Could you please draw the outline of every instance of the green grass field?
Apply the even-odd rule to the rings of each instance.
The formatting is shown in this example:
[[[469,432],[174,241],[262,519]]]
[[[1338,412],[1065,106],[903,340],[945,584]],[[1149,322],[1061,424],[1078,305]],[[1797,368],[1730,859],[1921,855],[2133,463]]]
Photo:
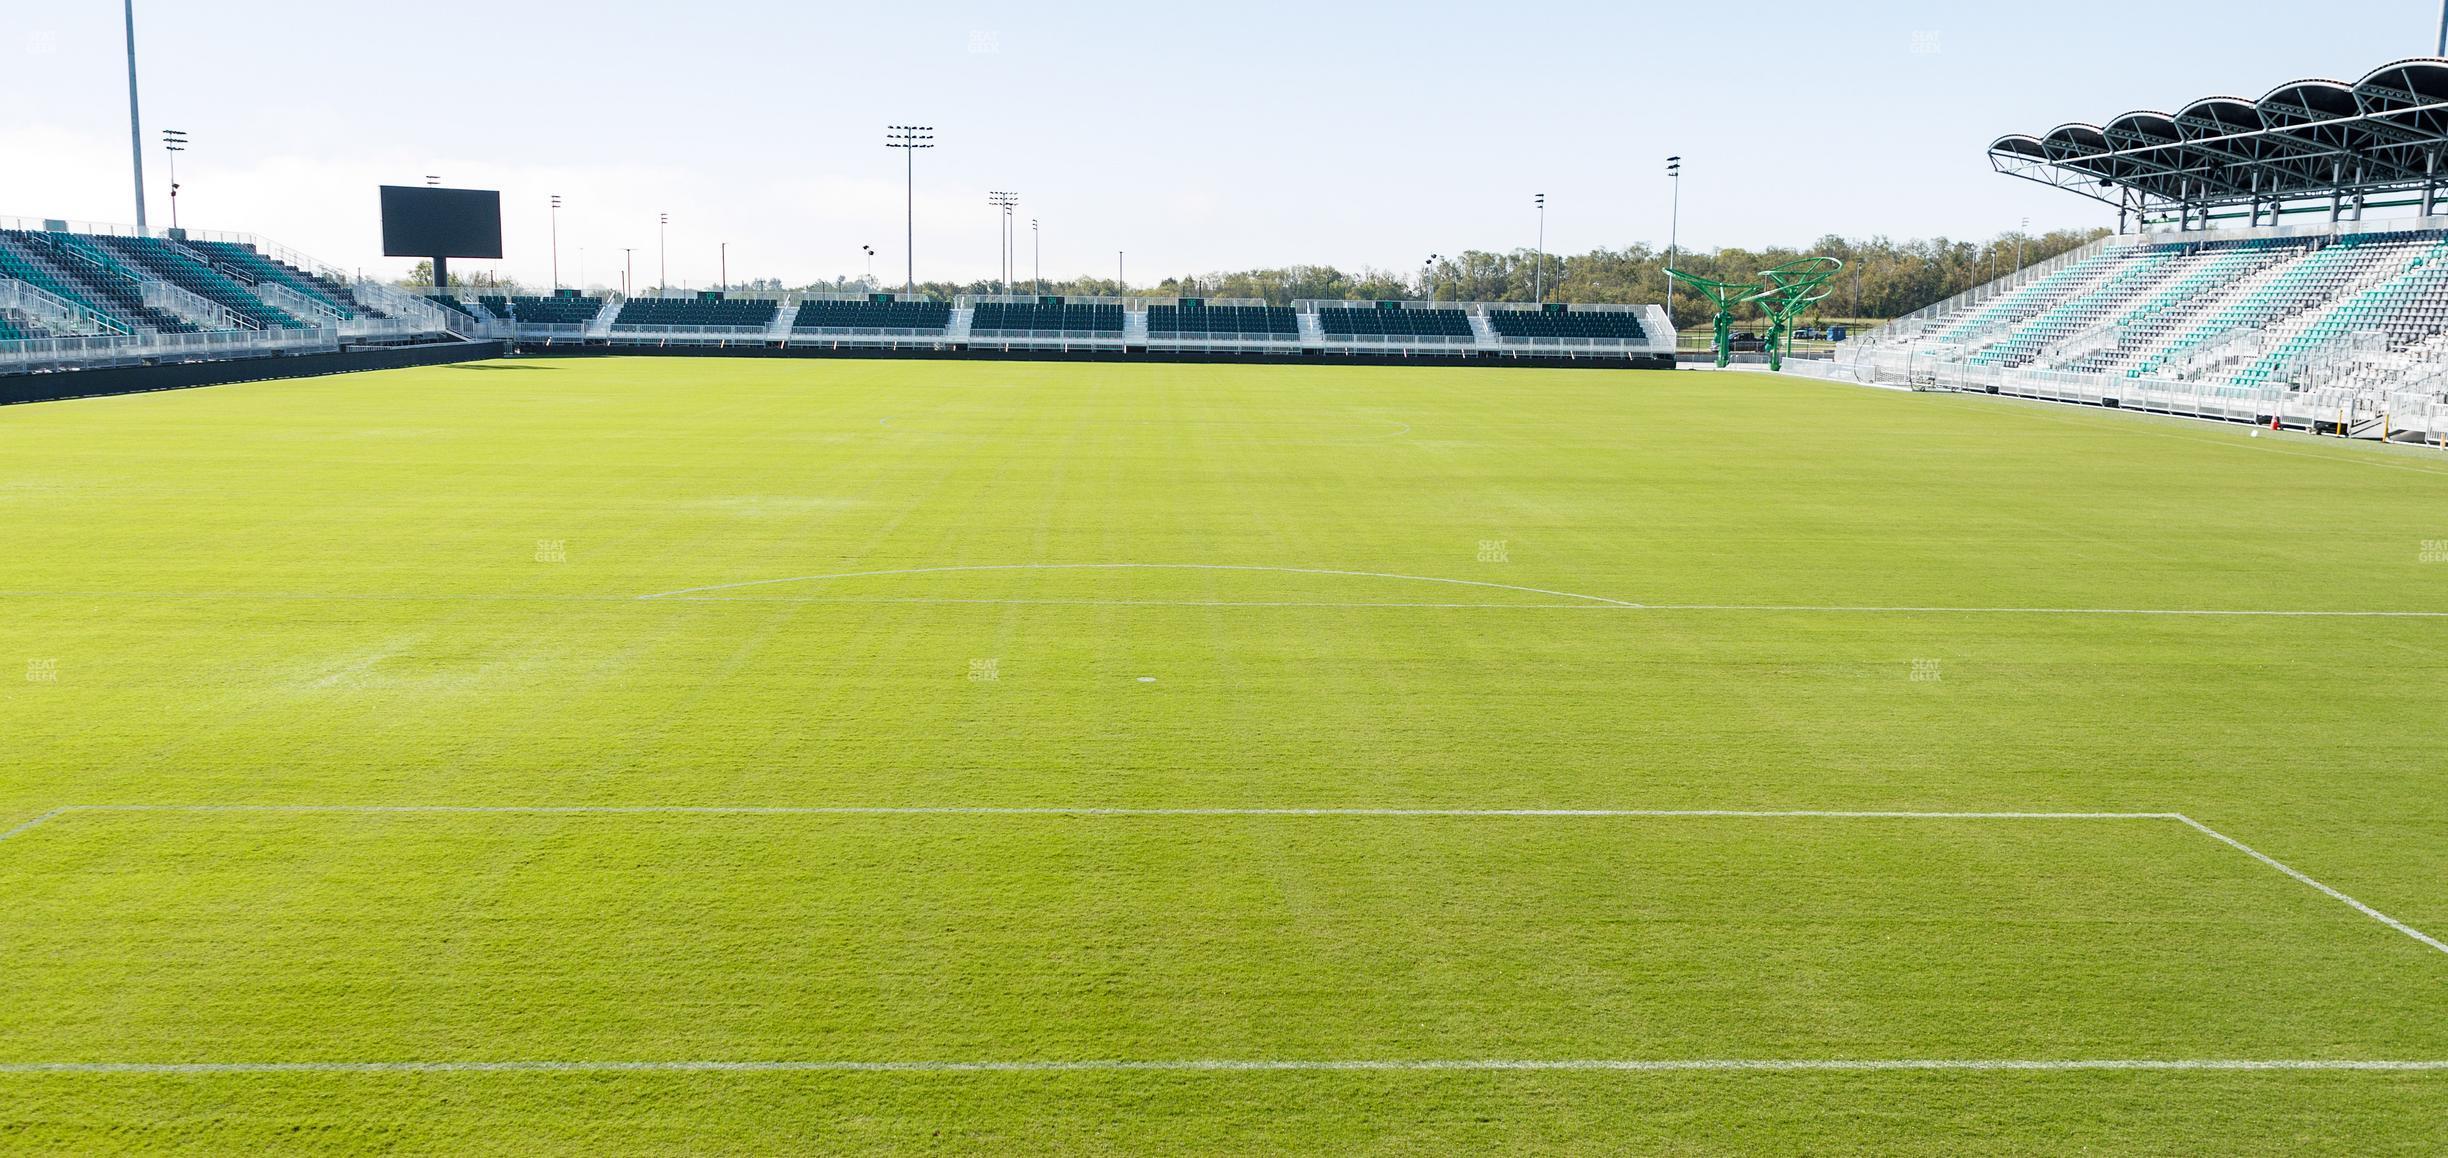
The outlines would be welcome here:
[[[503,362],[0,409],[0,1146],[32,1151],[783,1152],[2437,1152],[2448,1147],[2448,1064],[2447,1039],[2448,898],[2448,460],[2129,416],[1742,374],[631,359]],[[2212,835],[2236,840],[2407,926],[2396,928]]]

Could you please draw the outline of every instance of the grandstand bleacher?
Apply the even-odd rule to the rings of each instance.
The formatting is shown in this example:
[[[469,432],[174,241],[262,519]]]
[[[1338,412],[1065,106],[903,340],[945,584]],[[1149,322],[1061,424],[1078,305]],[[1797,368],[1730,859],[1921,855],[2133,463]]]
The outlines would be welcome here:
[[[1997,172],[2070,192],[2115,209],[2118,235],[1916,313],[1861,337],[1838,363],[1837,373],[1860,380],[1990,392],[2284,425],[2402,441],[2448,441],[2448,230],[2440,228],[2448,181],[2437,163],[2448,150],[2448,60],[2412,57],[2385,65],[2355,82],[2313,79],[2288,82],[2254,101],[2218,95],[2189,102],[2178,114],[2135,110],[2098,125],[2072,120],[2042,135],[2012,134],[1994,140],[1988,154]],[[2366,220],[2366,211],[2407,213],[2397,221]]]
[[[969,332],[972,337],[1053,337],[1083,339],[1121,339],[1125,328],[1125,310],[1121,304],[985,301],[974,306]]]
[[[801,302],[792,326],[795,332],[822,331],[890,333],[912,335],[940,335],[951,320],[952,306],[941,301],[809,299]]]
[[[1664,323],[1617,308],[1567,309],[1549,318],[1482,303],[1211,302],[1203,300],[963,296],[948,302],[878,294],[709,294],[621,299],[557,290],[547,297],[503,287],[403,290],[345,275],[254,237],[0,221],[0,373],[332,351],[357,341],[384,345],[487,338],[561,347],[763,346],[816,352],[873,348],[932,352],[1074,350],[1089,353],[1278,356],[1330,353],[1388,356],[1594,357],[1665,366],[1672,335]]]
[[[656,329],[722,332],[761,332],[771,326],[780,303],[767,298],[685,297],[631,298],[622,305],[612,324],[614,331]]]
[[[1866,380],[2027,394],[2264,422],[2275,418],[2313,426],[2357,428],[2356,415],[2409,435],[2448,424],[2448,229],[2345,225],[2284,231],[2171,232],[2112,238],[1864,336],[1842,362],[1847,375]]]
[[[1395,303],[1360,304],[1327,306],[1316,311],[1321,329],[1329,339],[1376,341],[1399,339],[1462,342],[1475,338],[1469,315],[1463,308],[1417,307]]]
[[[1548,340],[1599,343],[1645,342],[1649,335],[1638,313],[1627,310],[1590,310],[1562,306],[1537,309],[1490,309],[1486,315],[1491,329],[1502,339],[1530,341]]]
[[[99,235],[89,241],[127,264],[229,310],[244,323],[260,329],[307,328],[310,324],[270,305],[243,286],[171,240],[156,237]],[[84,244],[75,234],[58,234],[70,245]]]
[[[507,312],[502,315],[522,325],[557,326],[582,326],[592,321],[603,309],[605,299],[572,293],[549,296],[516,296],[506,301]]]
[[[1256,305],[1234,305],[1192,304],[1187,301],[1173,305],[1154,305],[1148,310],[1148,330],[1151,340],[1185,342],[1225,341],[1230,342],[1270,341],[1275,342],[1297,341],[1300,335],[1297,312],[1291,308]]]

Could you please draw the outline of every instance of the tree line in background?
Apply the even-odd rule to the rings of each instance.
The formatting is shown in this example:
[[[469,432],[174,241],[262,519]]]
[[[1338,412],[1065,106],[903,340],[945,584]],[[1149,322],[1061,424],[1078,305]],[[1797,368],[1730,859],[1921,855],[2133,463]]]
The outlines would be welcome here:
[[[2098,229],[2029,235],[2008,232],[1990,241],[1851,239],[1829,234],[1810,247],[1685,251],[1675,256],[1679,269],[1734,283],[1752,279],[1760,270],[1805,256],[1829,256],[1846,263],[1815,315],[1823,318],[1883,319],[1901,316],[2014,272],[2092,242],[2109,231]],[[1014,292],[1086,296],[1146,295],[1254,299],[1281,306],[1300,299],[1359,300],[1536,301],[1537,254],[1529,249],[1503,253],[1468,251],[1410,272],[1306,265],[1178,277],[1126,288],[1114,279],[1092,278],[1019,282]],[[1596,304],[1664,304],[1668,299],[1664,251],[1644,244],[1545,258],[1546,300]],[[1677,328],[1705,326],[1713,316],[1710,307],[1679,286],[1672,295]],[[948,300],[955,295],[1002,293],[1002,285],[986,280],[963,283],[923,282],[918,293]],[[837,278],[793,287],[806,292],[859,292],[900,289],[897,285],[871,286],[862,279]],[[515,283],[490,279],[465,282],[454,274],[453,283],[519,292]],[[733,287],[747,292],[784,289],[777,279],[755,279]],[[430,263],[419,266],[403,284],[430,284]],[[1755,321],[1760,314],[1746,307],[1740,318]]]
[[[1751,281],[1760,270],[1805,256],[1830,256],[1845,262],[1817,316],[1879,320],[1900,316],[2010,274],[2107,236],[2107,229],[2030,234],[2007,233],[1989,241],[1852,239],[1831,235],[1806,248],[1727,249],[1676,254],[1676,264],[1685,271],[1725,281]],[[1468,251],[1409,273],[1369,268],[1347,271],[1331,266],[1298,266],[1174,277],[1125,291],[1114,279],[1087,278],[1019,284],[1016,290],[1073,296],[1176,296],[1253,299],[1280,306],[1302,299],[1359,300],[1536,301],[1537,254],[1530,249],[1505,253]],[[1664,304],[1668,297],[1663,249],[1636,244],[1625,249],[1546,257],[1547,300],[1597,304]],[[1704,326],[1713,318],[1712,309],[1679,286],[1673,297],[1677,328]],[[918,292],[937,297],[1000,292],[996,282],[926,282]],[[861,290],[860,281],[838,281],[812,290]],[[1758,311],[1745,308],[1744,320],[1759,319]]]

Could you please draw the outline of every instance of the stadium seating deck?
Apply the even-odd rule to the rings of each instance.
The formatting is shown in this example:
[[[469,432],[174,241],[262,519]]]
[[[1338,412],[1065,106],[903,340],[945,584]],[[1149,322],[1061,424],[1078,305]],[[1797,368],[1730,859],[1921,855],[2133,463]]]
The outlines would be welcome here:
[[[1317,311],[1321,329],[1328,338],[1466,340],[1474,337],[1467,312],[1459,309],[1435,308],[1391,308],[1362,304],[1353,306],[1323,308]]]
[[[305,327],[309,324],[268,305],[235,281],[165,238],[94,235],[85,240],[147,273],[226,308],[239,317],[265,328]]]
[[[1501,337],[1529,339],[1584,339],[1615,342],[1642,342],[1649,337],[1638,314],[1626,311],[1490,309],[1487,314],[1491,329]]]
[[[816,299],[802,302],[793,323],[794,331],[840,330],[845,331],[906,331],[912,333],[941,333],[951,320],[951,305],[937,301],[892,301],[888,302]]]
[[[523,324],[564,326],[585,324],[592,321],[602,310],[605,299],[585,296],[516,296],[505,303],[508,316]]]
[[[145,305],[138,275],[118,265],[105,253],[83,248],[67,250],[64,235],[23,231],[0,232],[0,275],[17,278],[67,301],[93,311],[111,325],[132,329],[140,326],[164,333],[195,332],[199,327],[175,315]]]
[[[613,323],[613,329],[762,329],[771,325],[779,304],[769,299],[693,298],[633,298],[623,304]]]
[[[251,247],[233,242],[190,240],[182,243],[187,250],[213,263],[237,269],[256,282],[272,282],[309,298],[330,305],[342,318],[355,317],[362,309],[361,305],[341,287],[317,276],[265,257]]]
[[[1864,380],[1937,382],[2149,406],[2151,398],[2182,398],[2188,407],[2219,407],[2215,416],[2256,420],[2277,412],[2292,422],[2338,422],[2342,413],[2385,427],[2392,416],[2448,410],[2448,230],[2346,225],[2278,232],[2174,233],[2106,243],[1984,297],[1976,295],[1871,335],[1851,354],[1847,374]]]
[[[1242,341],[1259,340],[1290,341],[1300,337],[1296,311],[1286,307],[1254,306],[1204,306],[1156,305],[1149,308],[1148,328],[1151,339],[1176,341],[1210,339]]]
[[[975,306],[970,329],[971,336],[1012,336],[1042,334],[1077,336],[1085,338],[1120,338],[1125,327],[1124,309],[1121,305],[1069,303],[1054,305],[1036,303],[984,302]]]

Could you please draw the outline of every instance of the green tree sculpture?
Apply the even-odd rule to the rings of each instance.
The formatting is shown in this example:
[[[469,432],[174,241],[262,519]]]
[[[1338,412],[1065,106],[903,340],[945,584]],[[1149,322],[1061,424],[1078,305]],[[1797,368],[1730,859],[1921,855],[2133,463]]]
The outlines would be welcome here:
[[[1764,270],[1760,275],[1768,284],[1750,300],[1759,304],[1769,321],[1765,347],[1771,370],[1781,370],[1783,359],[1789,351],[1791,323],[1812,305],[1829,296],[1832,291],[1824,285],[1844,268],[1840,260],[1830,257],[1805,257]]]
[[[1669,277],[1681,282],[1717,307],[1714,321],[1716,364],[1721,369],[1730,364],[1730,347],[1734,306],[1757,299],[1765,287],[1757,283],[1728,283],[1668,267],[1665,272]]]

